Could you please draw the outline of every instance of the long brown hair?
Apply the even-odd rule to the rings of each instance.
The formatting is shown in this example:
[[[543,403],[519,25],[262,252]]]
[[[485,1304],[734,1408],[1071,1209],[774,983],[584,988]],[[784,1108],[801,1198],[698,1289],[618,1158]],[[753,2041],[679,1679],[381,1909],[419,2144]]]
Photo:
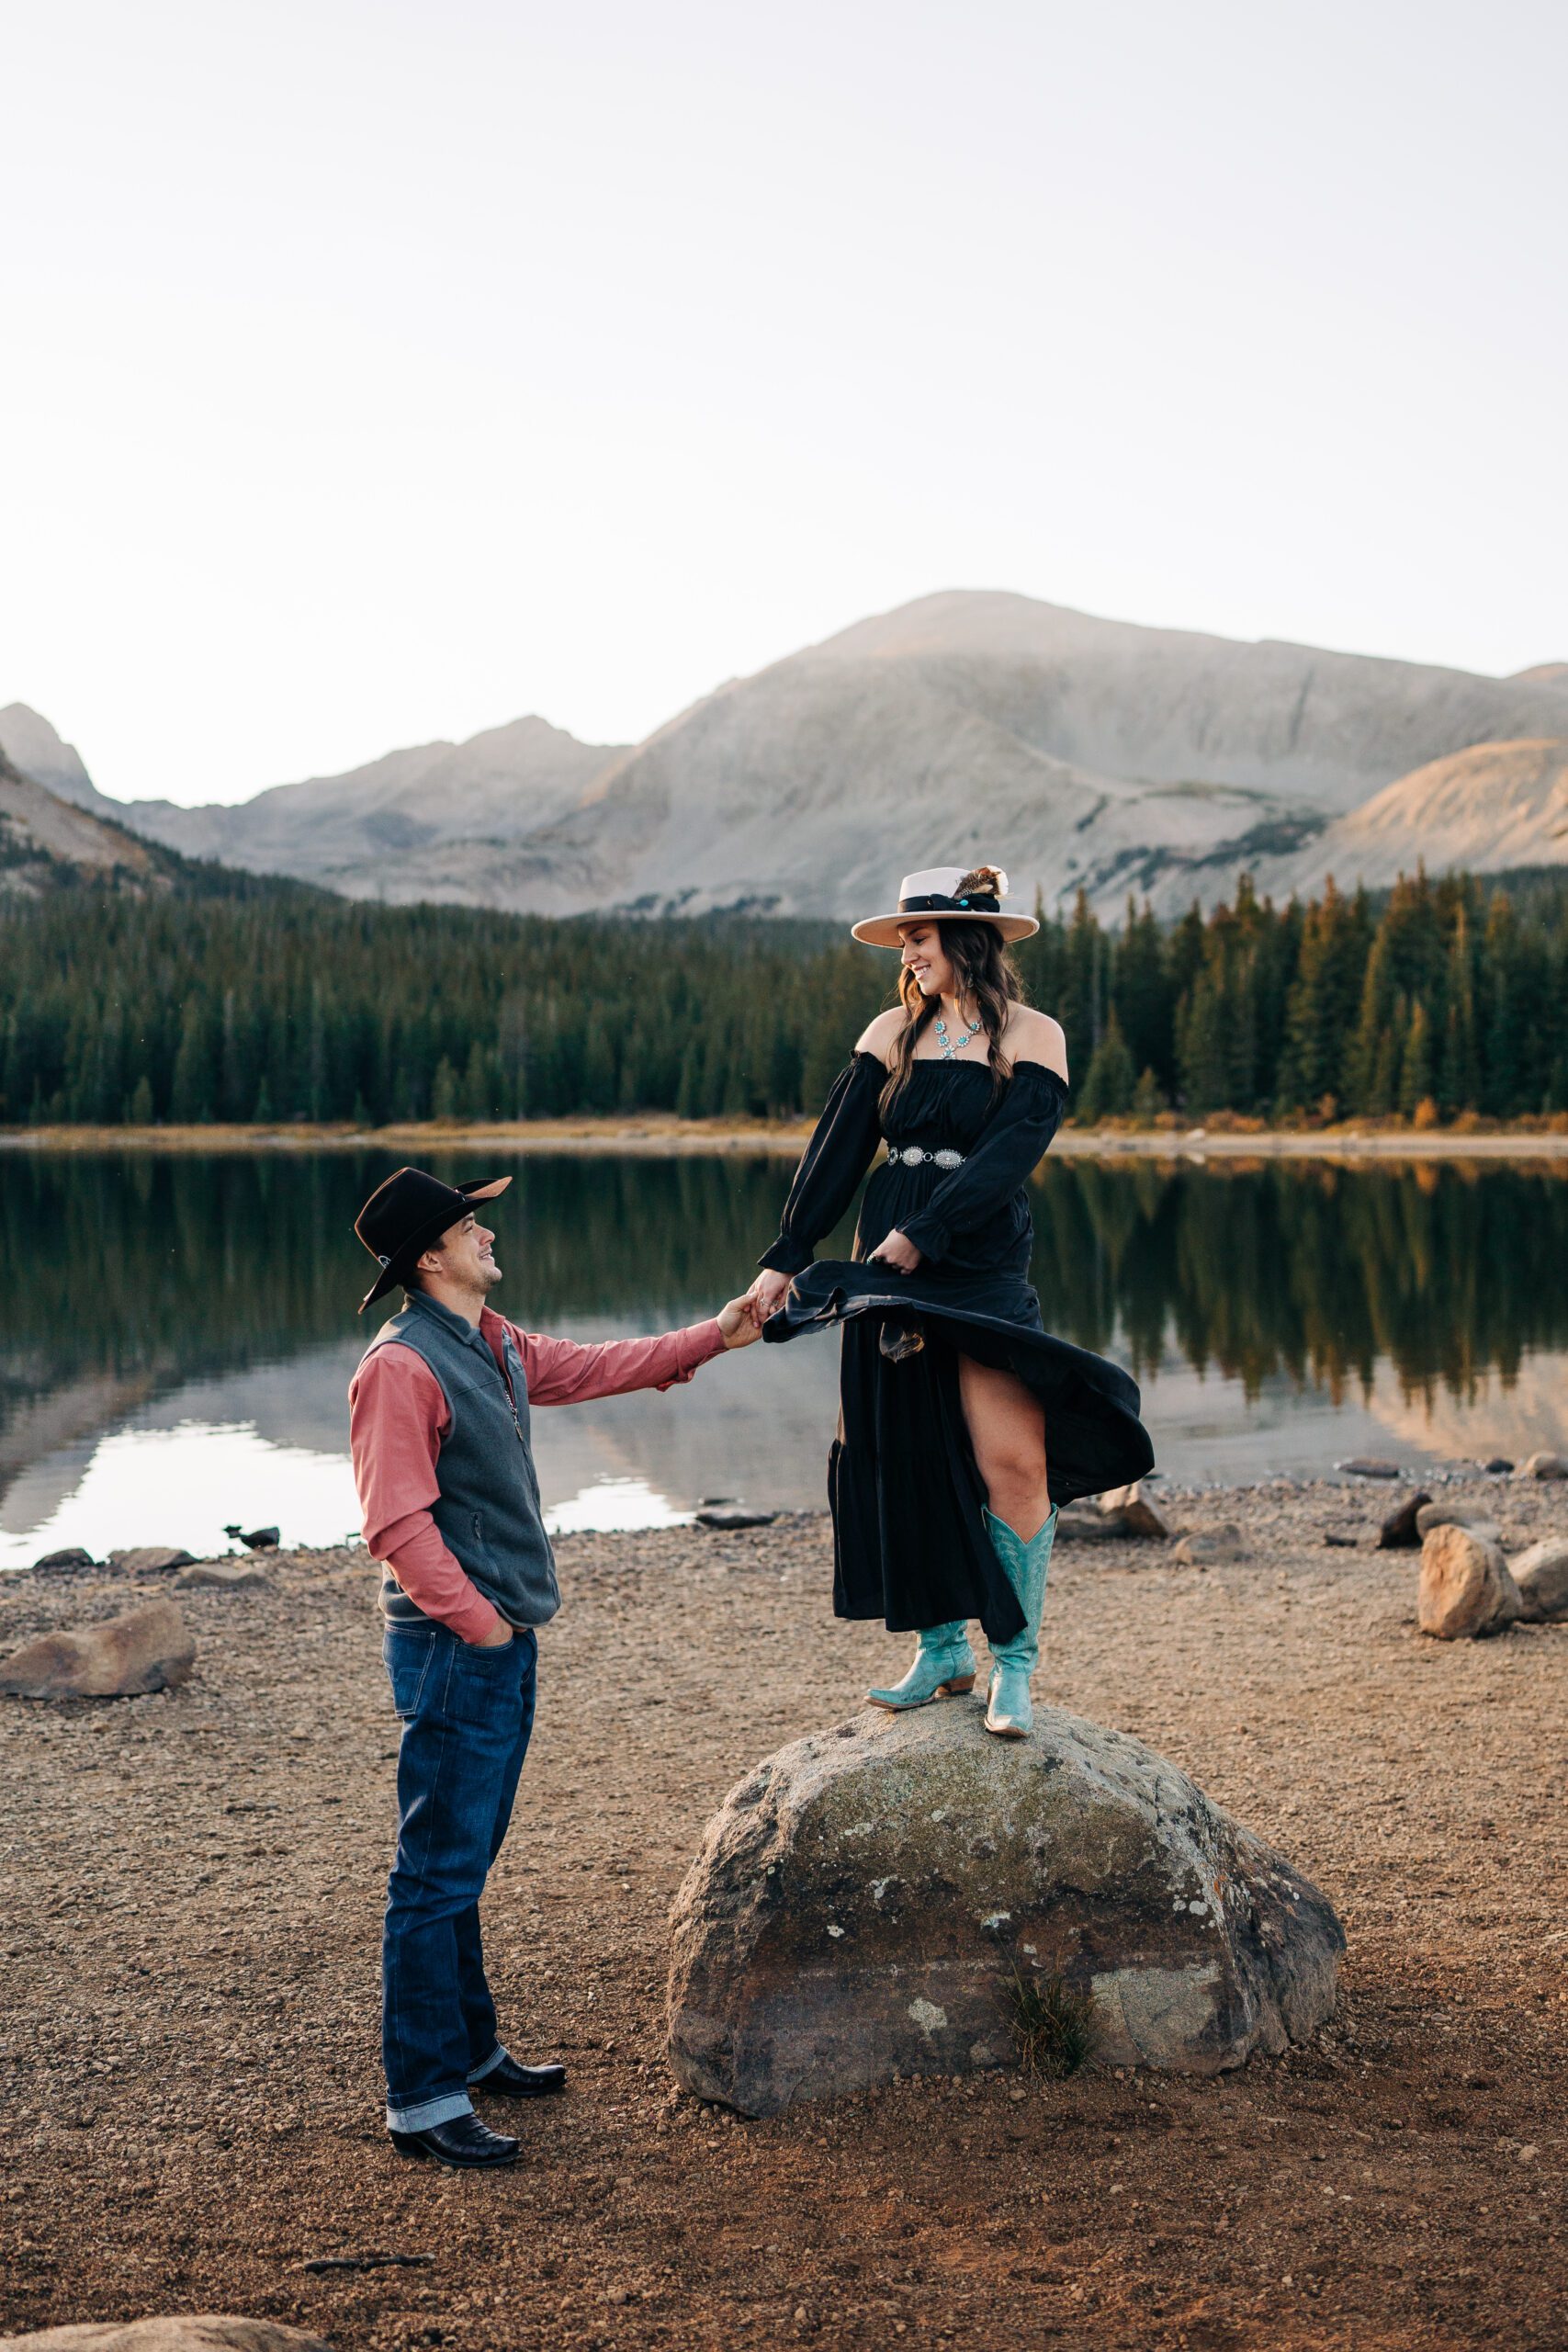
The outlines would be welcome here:
[[[993,1093],[998,1096],[1012,1075],[1012,1062],[1002,1053],[1001,1041],[1012,1004],[1025,1001],[1021,980],[997,929],[988,923],[941,919],[942,948],[953,968],[955,991],[960,999],[973,1001],[988,1041]],[[881,1093],[878,1108],[885,1125],[908,1085],[919,1035],[938,1009],[938,1000],[924,997],[911,969],[901,969],[896,993],[908,1017],[893,1040],[889,1078]],[[993,867],[980,866],[966,874],[953,896],[974,893],[1000,896],[999,876]]]

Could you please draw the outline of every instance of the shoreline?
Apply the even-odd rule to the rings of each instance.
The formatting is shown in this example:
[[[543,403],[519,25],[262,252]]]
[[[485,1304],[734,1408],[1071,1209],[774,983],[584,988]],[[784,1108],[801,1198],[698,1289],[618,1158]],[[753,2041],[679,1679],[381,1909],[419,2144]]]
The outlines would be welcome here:
[[[448,1151],[479,1148],[514,1155],[636,1154],[655,1157],[755,1155],[795,1158],[813,1132],[811,1122],[750,1123],[689,1121],[656,1114],[638,1118],[607,1115],[532,1122],[421,1122],[367,1128],[345,1123],[301,1124],[267,1127],[234,1125],[138,1127],[68,1125],[0,1129],[0,1152],[129,1152],[229,1154],[333,1150]],[[1149,1130],[1063,1127],[1051,1146],[1055,1157],[1145,1161],[1297,1159],[1350,1163],[1371,1161],[1568,1160],[1568,1126],[1554,1130],[1512,1127],[1485,1131],[1401,1128],[1352,1122],[1340,1128],[1246,1131],[1204,1125]]]

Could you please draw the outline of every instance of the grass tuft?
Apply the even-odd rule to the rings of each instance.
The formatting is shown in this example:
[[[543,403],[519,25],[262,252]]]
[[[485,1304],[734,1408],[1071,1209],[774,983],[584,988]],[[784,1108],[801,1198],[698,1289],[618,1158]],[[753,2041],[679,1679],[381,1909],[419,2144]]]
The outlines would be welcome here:
[[[1090,1997],[1074,1992],[1058,1973],[1043,1979],[1016,1962],[1003,1983],[1003,1998],[1022,2071],[1049,2080],[1062,2080],[1076,2073],[1093,2057],[1100,2041]]]

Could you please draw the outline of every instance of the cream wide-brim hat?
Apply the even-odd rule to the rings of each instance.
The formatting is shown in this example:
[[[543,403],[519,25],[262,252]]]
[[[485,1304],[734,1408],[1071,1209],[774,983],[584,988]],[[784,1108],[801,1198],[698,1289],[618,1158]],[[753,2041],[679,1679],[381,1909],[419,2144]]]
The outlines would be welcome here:
[[[998,898],[974,893],[958,896],[960,887],[971,867],[929,869],[905,876],[900,885],[898,911],[861,921],[852,927],[852,936],[864,944],[895,948],[901,946],[900,927],[920,920],[960,920],[982,923],[997,929],[1004,942],[1014,942],[1032,935],[1040,927],[1032,917],[1002,911]],[[1003,893],[1007,889],[1007,876],[998,869]]]

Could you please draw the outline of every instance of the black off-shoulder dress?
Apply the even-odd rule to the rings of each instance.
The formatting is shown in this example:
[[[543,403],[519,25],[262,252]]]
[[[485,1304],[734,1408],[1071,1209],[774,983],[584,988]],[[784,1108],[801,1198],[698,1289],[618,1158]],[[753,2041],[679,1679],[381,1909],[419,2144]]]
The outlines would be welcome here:
[[[1136,1479],[1154,1463],[1135,1382],[1118,1366],[1045,1332],[1029,1273],[1033,1226],[1024,1186],[1061,1123],[1067,1090],[1057,1074],[1036,1062],[1020,1062],[998,1101],[987,1064],[917,1059],[885,1137],[877,1105],[888,1074],[878,1056],[860,1051],[837,1080],[787,1195],[779,1238],[759,1262],[794,1277],[781,1309],[764,1325],[763,1339],[775,1344],[833,1324],[842,1325],[840,1430],[829,1453],[829,1493],[835,1531],[835,1614],[850,1619],[882,1617],[893,1632],[977,1618],[989,1640],[1010,1640],[1022,1627],[1021,1608],[985,1532],[983,1490],[959,1400],[959,1355],[1014,1373],[1043,1403],[1050,1498],[1057,1505]],[[814,1245],[839,1222],[883,1141],[890,1150],[866,1186],[851,1261],[811,1262]],[[923,1254],[912,1274],[863,1261],[895,1227]],[[964,1154],[957,1168],[896,1156],[912,1150]],[[924,1346],[897,1354],[899,1329],[919,1331]]]

